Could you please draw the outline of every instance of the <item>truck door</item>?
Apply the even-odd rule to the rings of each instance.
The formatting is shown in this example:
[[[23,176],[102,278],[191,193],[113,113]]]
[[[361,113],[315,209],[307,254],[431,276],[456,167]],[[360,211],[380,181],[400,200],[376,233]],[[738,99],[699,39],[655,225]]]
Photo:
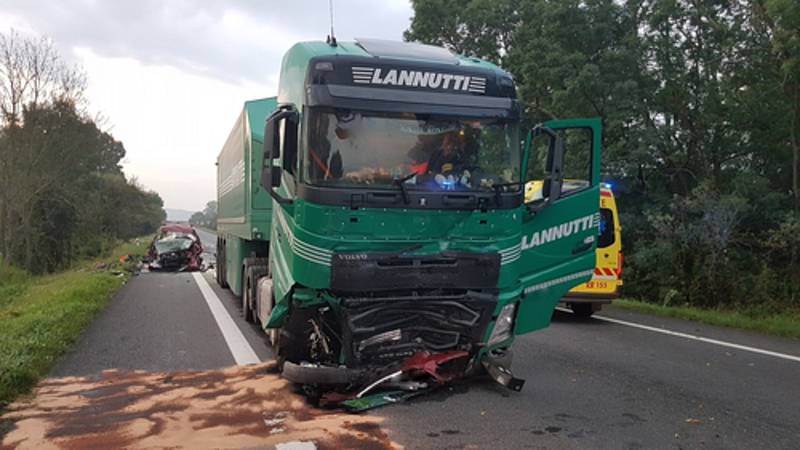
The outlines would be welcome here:
[[[531,131],[528,138],[527,182],[541,184],[541,194],[527,199],[521,239],[520,280],[524,291],[514,331],[519,334],[546,327],[560,298],[573,287],[590,279],[594,270],[599,220],[600,164],[602,137],[600,119],[573,119],[547,122]]]

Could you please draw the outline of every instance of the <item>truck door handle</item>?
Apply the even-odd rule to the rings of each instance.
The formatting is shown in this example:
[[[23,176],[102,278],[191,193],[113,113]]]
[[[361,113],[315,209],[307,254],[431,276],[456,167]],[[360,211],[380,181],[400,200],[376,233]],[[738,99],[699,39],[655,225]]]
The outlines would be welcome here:
[[[392,204],[396,204],[399,197],[398,194],[392,193],[367,193],[367,203]]]
[[[577,254],[582,253],[591,249],[593,242],[593,241],[587,243],[582,241],[580,242],[573,248],[572,253],[573,255]]]
[[[445,195],[443,198],[443,204],[450,206],[463,206],[475,203],[475,196],[471,195]]]

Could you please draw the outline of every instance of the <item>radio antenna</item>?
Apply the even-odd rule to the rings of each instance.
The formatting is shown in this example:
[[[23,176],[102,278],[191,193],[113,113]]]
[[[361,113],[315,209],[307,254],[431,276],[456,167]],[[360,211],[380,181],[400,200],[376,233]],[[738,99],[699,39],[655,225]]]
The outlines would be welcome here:
[[[332,46],[337,46],[336,38],[334,32],[334,15],[333,0],[329,0],[330,25],[330,33],[327,39],[327,43]]]

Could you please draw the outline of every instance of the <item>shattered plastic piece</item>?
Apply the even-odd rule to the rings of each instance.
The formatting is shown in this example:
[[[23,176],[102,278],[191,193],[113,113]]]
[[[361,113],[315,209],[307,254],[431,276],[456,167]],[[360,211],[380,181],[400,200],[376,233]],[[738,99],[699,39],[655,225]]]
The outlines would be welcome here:
[[[348,412],[361,412],[383,406],[407,400],[433,390],[430,387],[429,389],[409,392],[407,391],[390,391],[382,392],[359,398],[355,398],[341,402],[341,406]]]
[[[469,361],[469,353],[465,351],[450,351],[441,353],[418,352],[406,360],[403,365],[403,372],[408,373],[412,375],[416,373],[426,373],[432,377],[438,383],[442,383],[453,380],[463,374]]]
[[[481,362],[493,380],[513,391],[521,391],[524,385],[525,380],[514,377],[510,369],[501,364],[492,358],[484,357]]]
[[[324,393],[320,398],[319,403],[319,407],[335,407],[340,405],[347,401],[355,398],[355,393],[344,393],[333,391]]]
[[[399,376],[404,372],[402,371],[396,371],[381,378],[372,383],[359,392],[356,396],[356,398],[360,398],[364,396],[368,392],[381,384]]]

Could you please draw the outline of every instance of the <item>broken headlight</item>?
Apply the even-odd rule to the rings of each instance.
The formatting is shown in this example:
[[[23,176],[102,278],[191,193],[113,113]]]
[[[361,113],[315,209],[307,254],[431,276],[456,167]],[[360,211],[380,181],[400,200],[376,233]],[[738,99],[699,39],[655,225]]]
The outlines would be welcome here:
[[[494,328],[487,344],[489,346],[500,343],[510,338],[513,332],[513,325],[516,306],[516,303],[512,303],[503,307],[495,322]]]

